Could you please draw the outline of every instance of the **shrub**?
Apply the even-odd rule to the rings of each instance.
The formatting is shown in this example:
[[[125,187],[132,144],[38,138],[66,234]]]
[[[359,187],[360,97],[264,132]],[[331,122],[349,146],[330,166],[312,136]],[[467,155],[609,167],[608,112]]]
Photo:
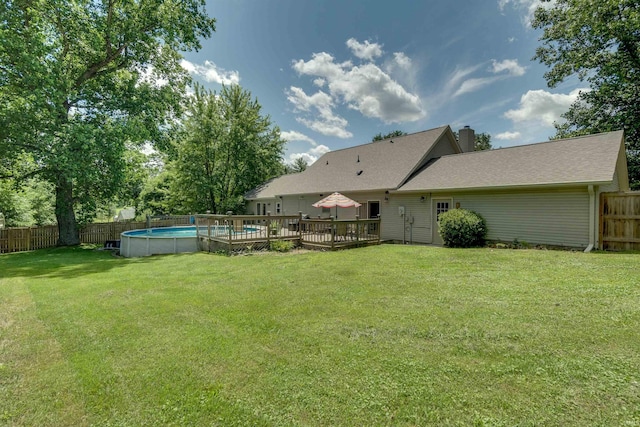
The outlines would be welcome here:
[[[472,211],[464,209],[453,209],[440,214],[439,219],[439,232],[446,246],[451,247],[471,247],[484,245],[487,232],[487,228],[485,220],[478,214]]]
[[[270,250],[280,252],[287,252],[293,249],[294,245],[295,244],[291,241],[287,240],[278,240],[270,242]]]

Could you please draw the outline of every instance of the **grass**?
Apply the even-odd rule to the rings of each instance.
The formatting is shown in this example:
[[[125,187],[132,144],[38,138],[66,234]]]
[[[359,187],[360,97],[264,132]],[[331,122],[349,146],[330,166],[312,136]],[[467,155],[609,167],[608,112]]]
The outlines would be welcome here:
[[[0,256],[0,425],[23,426],[94,425],[98,426],[187,425],[523,425],[640,425],[640,255],[523,250],[453,249],[385,245],[339,252],[228,257],[203,253],[123,259],[85,248],[47,250]]]

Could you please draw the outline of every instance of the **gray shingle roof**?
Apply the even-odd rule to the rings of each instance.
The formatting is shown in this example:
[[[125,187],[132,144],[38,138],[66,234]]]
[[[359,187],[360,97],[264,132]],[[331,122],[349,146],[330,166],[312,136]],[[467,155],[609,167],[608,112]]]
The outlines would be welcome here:
[[[303,172],[276,178],[245,194],[246,199],[272,198],[278,195],[306,194],[311,193],[349,192],[388,189],[396,189],[423,164],[428,153],[442,137],[453,139],[453,134],[448,126],[437,128],[404,136],[391,138],[340,150],[328,152]]]
[[[614,176],[619,153],[623,143],[623,131],[612,132],[580,137],[501,149],[444,156],[431,163],[397,191],[401,192],[429,190],[434,191],[444,190],[494,188],[521,186],[530,186],[598,183],[611,182]]]

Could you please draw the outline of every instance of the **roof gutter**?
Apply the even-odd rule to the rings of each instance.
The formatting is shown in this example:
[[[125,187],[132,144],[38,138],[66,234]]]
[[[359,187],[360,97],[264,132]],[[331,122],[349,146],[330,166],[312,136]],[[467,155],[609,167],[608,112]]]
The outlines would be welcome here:
[[[596,227],[595,222],[596,218],[596,200],[595,193],[593,185],[588,185],[589,201],[589,243],[587,247],[584,251],[586,253],[592,251],[595,245],[595,241]]]
[[[464,192],[489,191],[529,190],[536,190],[534,189],[546,190],[550,188],[561,188],[566,189],[578,187],[585,185],[593,186],[594,185],[605,185],[610,184],[611,181],[578,181],[574,182],[554,183],[553,182],[536,184],[521,184],[509,185],[489,186],[467,187],[432,188],[405,190],[400,189],[391,191],[391,193],[400,195],[404,194],[421,193],[427,192],[438,193]]]

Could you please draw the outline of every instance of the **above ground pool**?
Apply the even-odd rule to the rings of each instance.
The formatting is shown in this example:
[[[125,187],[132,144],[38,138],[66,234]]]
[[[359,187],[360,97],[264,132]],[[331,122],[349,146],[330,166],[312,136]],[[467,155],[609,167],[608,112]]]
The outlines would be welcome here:
[[[177,226],[175,227],[168,227],[132,230],[121,233],[120,254],[125,257],[137,257],[161,254],[169,254],[189,252],[198,252],[198,239],[195,226]],[[214,226],[210,227],[200,227],[200,233],[206,235],[211,231],[212,236],[226,235],[229,231],[228,227],[224,226]],[[242,232],[255,232],[259,229],[250,227],[244,227]]]
[[[182,227],[176,227],[156,228],[133,230],[121,233],[120,254],[125,257],[137,257],[158,254],[169,254],[187,252],[196,252],[198,249],[196,231],[196,227],[192,226],[186,226]]]

